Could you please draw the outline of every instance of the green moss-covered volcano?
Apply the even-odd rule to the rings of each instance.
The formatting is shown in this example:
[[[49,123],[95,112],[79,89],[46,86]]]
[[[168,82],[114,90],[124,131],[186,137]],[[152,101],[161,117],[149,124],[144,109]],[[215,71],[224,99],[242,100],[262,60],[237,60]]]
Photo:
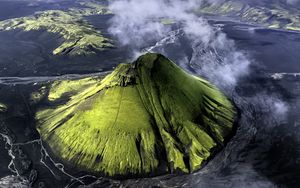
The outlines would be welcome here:
[[[140,57],[132,64],[121,64],[109,75],[102,79],[96,77],[70,81],[60,81],[52,84],[48,97],[49,106],[38,111],[36,117],[38,124],[38,128],[43,140],[47,143],[57,156],[77,167],[95,173],[104,173],[109,176],[122,175],[144,175],[149,174],[153,175],[176,171],[191,172],[200,168],[204,161],[212,155],[212,150],[223,145],[224,139],[231,132],[235,115],[234,108],[228,99],[215,87],[203,79],[190,75],[162,55],[148,53]]]

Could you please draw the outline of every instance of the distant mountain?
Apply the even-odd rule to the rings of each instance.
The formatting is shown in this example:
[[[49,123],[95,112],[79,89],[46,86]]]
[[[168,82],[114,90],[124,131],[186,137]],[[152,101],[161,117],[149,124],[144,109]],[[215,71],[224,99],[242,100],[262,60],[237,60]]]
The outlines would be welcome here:
[[[85,18],[87,16],[94,15],[98,15],[111,14],[107,7],[99,3],[95,3],[88,1],[86,2],[79,2],[80,7],[72,8],[65,10],[51,10],[41,11],[37,12],[33,15],[23,17],[4,20],[0,22],[0,31],[7,31],[20,29],[26,31],[33,31],[37,30],[42,31],[46,31],[50,33],[54,33],[59,35],[63,38],[63,42],[55,49],[53,51],[53,55],[85,56],[113,47],[112,40],[109,39],[103,36],[100,30],[98,30],[88,22]]]
[[[257,25],[277,29],[284,29],[289,30],[300,31],[300,2],[295,0],[294,1],[282,0],[261,0],[263,1],[255,0],[249,1],[229,0],[224,1],[216,1],[218,2],[207,1],[199,8],[198,12],[201,14],[211,15],[226,16],[231,17],[235,19]]]

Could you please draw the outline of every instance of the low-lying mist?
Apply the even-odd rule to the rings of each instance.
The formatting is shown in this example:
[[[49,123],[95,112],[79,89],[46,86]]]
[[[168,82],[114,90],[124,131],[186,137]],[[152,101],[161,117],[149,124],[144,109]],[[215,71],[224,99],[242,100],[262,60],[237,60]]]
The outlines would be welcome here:
[[[186,39],[189,46],[192,50],[192,54],[181,54],[181,59],[177,63],[182,67],[204,77],[222,89],[227,95],[231,95],[235,87],[241,78],[250,75],[250,66],[252,60],[246,52],[237,49],[234,41],[228,38],[220,28],[210,25],[207,20],[196,13],[198,9],[204,1],[202,0],[137,0],[117,0],[109,2],[109,7],[115,15],[110,21],[109,32],[116,37],[120,45],[126,46],[132,49],[132,58],[135,58],[146,50],[155,52],[164,53],[163,45],[172,44],[185,48],[177,39],[183,35]],[[266,101],[273,107],[275,114],[286,114],[288,107],[277,97],[271,97]],[[211,4],[221,2],[221,0],[210,0]],[[257,94],[257,98],[265,98],[265,95]],[[166,21],[175,24],[164,24]]]
[[[118,0],[110,2],[109,6],[115,15],[111,21],[109,32],[117,38],[120,44],[132,48],[133,56],[139,55],[143,48],[153,45],[153,41],[170,42],[170,38],[169,33],[174,30],[173,24],[165,24],[164,21],[175,23],[180,29],[184,36],[189,42],[190,47],[193,51],[191,56],[187,54],[183,54],[187,58],[183,58],[180,64],[192,68],[196,73],[205,77],[220,87],[227,87],[236,85],[239,78],[248,74],[250,62],[244,53],[238,50],[232,40],[228,39],[224,33],[219,29],[210,25],[204,18],[200,17],[195,13],[198,7],[200,7],[202,0],[175,0],[171,1],[167,0]],[[156,52],[161,52],[151,48]],[[177,42],[174,39],[172,42]]]

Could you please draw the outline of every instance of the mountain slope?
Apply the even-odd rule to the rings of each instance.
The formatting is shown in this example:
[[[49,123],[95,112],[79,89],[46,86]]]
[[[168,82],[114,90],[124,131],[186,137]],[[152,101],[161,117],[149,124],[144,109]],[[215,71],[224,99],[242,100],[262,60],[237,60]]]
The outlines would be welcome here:
[[[207,2],[202,4],[202,5],[198,10],[199,13],[203,14],[221,16],[227,16],[248,23],[254,24],[258,26],[261,26],[276,29],[283,29],[295,31],[300,31],[300,14],[299,9],[296,4],[294,5],[288,4],[288,3],[276,0],[258,1],[254,0],[250,1],[230,0],[226,0],[215,3],[211,3]]]
[[[49,106],[41,108],[36,115],[38,128],[43,140],[47,143],[57,156],[77,167],[96,173],[104,173],[109,176],[122,175],[154,175],[175,171],[192,172],[200,168],[203,163],[211,156],[214,148],[218,148],[223,145],[225,139],[231,132],[235,116],[235,110],[231,103],[220,91],[205,80],[188,74],[162,55],[154,54],[145,54],[132,64],[121,64],[109,75],[103,79],[95,78],[87,78],[83,80],[63,81],[53,84],[49,92],[48,98]]]

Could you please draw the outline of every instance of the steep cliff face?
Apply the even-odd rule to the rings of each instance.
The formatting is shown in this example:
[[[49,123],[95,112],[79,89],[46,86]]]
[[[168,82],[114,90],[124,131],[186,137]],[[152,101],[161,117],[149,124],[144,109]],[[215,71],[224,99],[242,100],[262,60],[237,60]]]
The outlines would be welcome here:
[[[133,64],[121,64],[109,75],[102,79],[96,77],[70,81],[60,81],[52,84],[48,96],[48,106],[39,109],[36,116],[39,131],[43,140],[49,145],[55,155],[65,161],[77,167],[93,173],[103,173],[109,176],[124,175],[155,175],[177,171],[192,172],[200,168],[204,162],[212,155],[212,150],[220,147],[224,144],[224,140],[232,131],[235,115],[235,110],[231,103],[217,88],[201,78],[190,75],[162,55],[149,53],[139,57]]]

